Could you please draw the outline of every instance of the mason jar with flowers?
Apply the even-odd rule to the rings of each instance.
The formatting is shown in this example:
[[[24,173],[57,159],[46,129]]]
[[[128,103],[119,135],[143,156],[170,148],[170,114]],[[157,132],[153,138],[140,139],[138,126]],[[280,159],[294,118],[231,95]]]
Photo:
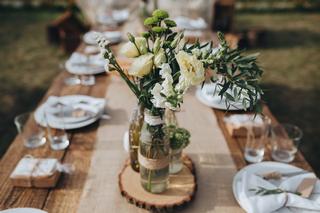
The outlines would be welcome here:
[[[244,104],[246,109],[258,109],[258,98],[262,93],[258,83],[263,72],[256,63],[256,55],[249,55],[245,56],[237,49],[230,49],[224,38],[223,34],[218,33],[219,44],[214,49],[213,42],[202,43],[197,42],[190,44],[185,41],[183,31],[175,31],[176,23],[170,19],[168,13],[162,10],[155,10],[143,23],[149,29],[137,36],[128,33],[128,42],[121,49],[122,53],[133,60],[131,67],[126,71],[120,66],[111,50],[109,41],[102,35],[97,35],[97,42],[101,48],[101,52],[106,61],[106,71],[117,71],[137,98],[138,102],[144,108],[144,119],[141,131],[138,157],[140,168],[141,183],[144,189],[152,193],[160,193],[166,190],[168,183],[170,156],[170,135],[166,129],[165,119],[167,108],[171,111],[178,111],[183,101],[184,95],[190,87],[200,85],[205,82],[207,72],[211,72],[211,80],[215,82],[215,76],[222,76],[217,85],[221,97],[225,97],[227,104],[238,99],[244,91],[247,95]],[[236,91],[231,93],[228,91]]]

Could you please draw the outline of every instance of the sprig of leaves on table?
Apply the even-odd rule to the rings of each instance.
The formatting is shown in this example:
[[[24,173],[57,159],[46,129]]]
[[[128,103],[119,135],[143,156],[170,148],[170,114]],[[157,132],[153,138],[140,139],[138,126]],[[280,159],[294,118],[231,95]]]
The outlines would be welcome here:
[[[239,102],[242,98],[242,104],[245,109],[253,110],[257,112],[261,112],[261,102],[258,101],[263,93],[260,87],[260,81],[263,71],[257,62],[258,53],[247,55],[243,55],[244,50],[235,49],[231,49],[222,33],[218,31],[217,35],[219,42],[219,46],[213,49],[213,42],[209,42],[202,44],[198,41],[194,44],[190,46],[186,45],[184,46],[184,50],[190,53],[197,54],[199,59],[204,63],[204,67],[213,71],[211,81],[216,83],[218,95],[225,98],[227,107],[228,106],[232,105],[232,102]]]
[[[256,195],[266,196],[267,195],[277,194],[286,193],[290,193],[295,194],[300,196],[302,194],[299,192],[294,192],[285,190],[278,188],[272,189],[268,189],[260,186],[257,188],[253,188],[249,190],[255,192]]]

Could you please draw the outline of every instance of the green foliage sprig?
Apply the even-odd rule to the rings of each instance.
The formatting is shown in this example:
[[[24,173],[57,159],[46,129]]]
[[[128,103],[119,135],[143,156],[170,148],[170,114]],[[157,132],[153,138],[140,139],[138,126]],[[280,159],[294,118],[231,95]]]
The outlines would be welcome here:
[[[286,193],[290,193],[295,194],[300,196],[302,194],[299,192],[295,192],[284,190],[279,188],[271,189],[267,189],[263,187],[260,186],[260,187],[252,189],[249,190],[255,192],[256,195],[266,196],[267,195],[277,194]]]

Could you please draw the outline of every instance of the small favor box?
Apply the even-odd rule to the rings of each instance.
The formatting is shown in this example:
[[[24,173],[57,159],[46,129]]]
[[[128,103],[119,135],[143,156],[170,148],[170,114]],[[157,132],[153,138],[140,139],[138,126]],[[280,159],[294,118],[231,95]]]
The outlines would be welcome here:
[[[57,159],[51,158],[43,158],[23,157],[18,163],[14,170],[10,176],[11,181],[14,186],[23,187],[47,188],[50,188],[55,186],[60,176],[60,172],[58,168],[59,163]]]
[[[261,125],[263,125],[263,120],[261,116],[260,115],[246,114],[235,114],[224,118],[224,121],[226,125],[227,130],[231,136],[236,137],[247,137],[247,130],[249,124],[250,126],[251,124],[254,135],[257,136],[261,135]]]

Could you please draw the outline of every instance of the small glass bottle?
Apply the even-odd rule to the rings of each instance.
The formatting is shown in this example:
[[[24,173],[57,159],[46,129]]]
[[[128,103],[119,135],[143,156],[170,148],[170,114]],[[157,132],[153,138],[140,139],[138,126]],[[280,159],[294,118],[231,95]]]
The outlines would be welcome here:
[[[170,163],[169,170],[170,174],[175,174],[181,171],[183,167],[183,163],[181,158],[182,156],[182,152],[183,148],[174,149],[173,150],[171,146],[170,151]],[[165,122],[167,127],[173,126],[177,129],[178,125],[177,119],[175,115],[175,112],[169,109],[166,109],[165,118]]]
[[[164,131],[165,123],[163,118],[165,113],[155,115],[145,108],[144,112],[144,120],[143,125],[141,130],[139,152],[140,174],[142,187],[147,191],[153,193],[161,193],[167,189],[169,173],[170,152],[170,148],[169,141]]]
[[[130,160],[131,166],[134,171],[139,172],[138,152],[139,148],[140,138],[140,134],[143,122],[143,107],[139,104],[134,110],[132,114],[129,126],[129,148]]]

